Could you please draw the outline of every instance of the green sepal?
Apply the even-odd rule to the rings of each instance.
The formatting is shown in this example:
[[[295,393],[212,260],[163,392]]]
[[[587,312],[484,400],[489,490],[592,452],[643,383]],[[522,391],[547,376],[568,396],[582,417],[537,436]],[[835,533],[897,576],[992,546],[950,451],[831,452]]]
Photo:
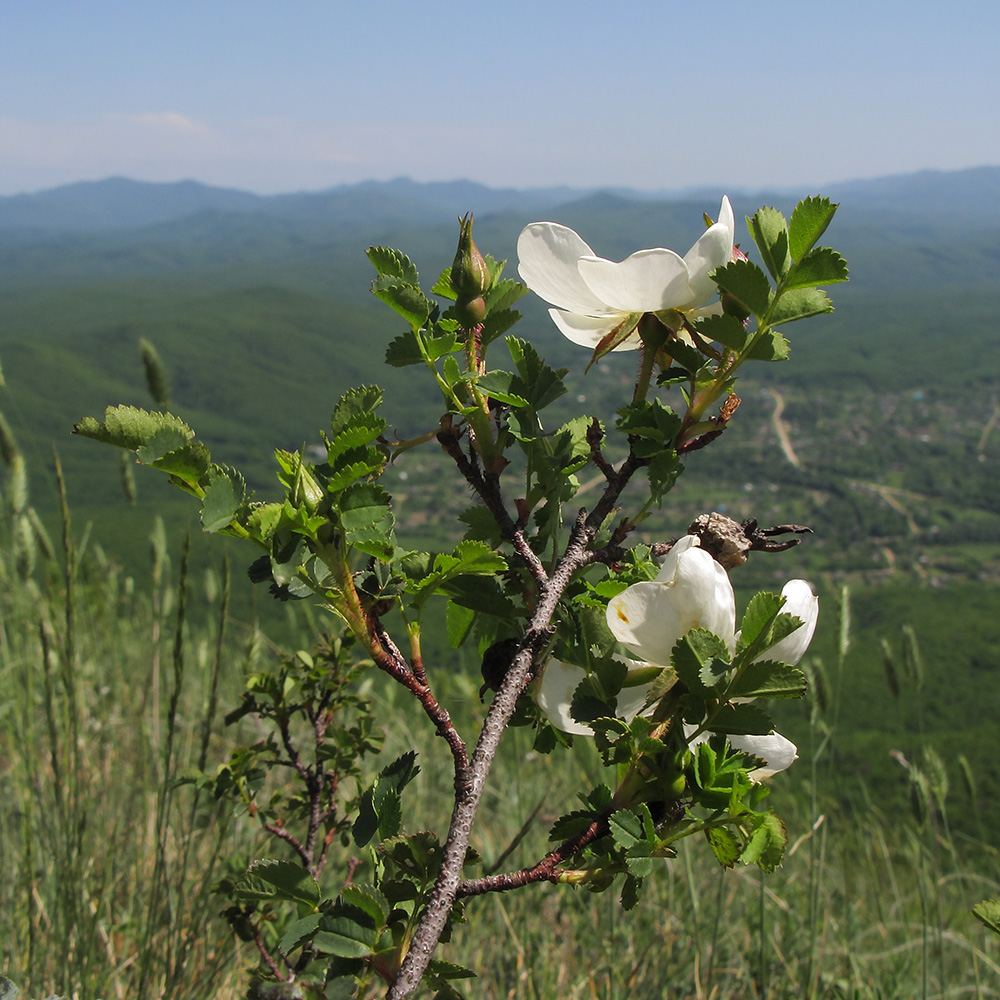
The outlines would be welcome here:
[[[776,281],[780,281],[786,274],[791,264],[788,225],[783,215],[774,207],[761,207],[753,217],[746,220],[755,243],[768,270]],[[742,300],[746,305],[751,306],[746,300]]]

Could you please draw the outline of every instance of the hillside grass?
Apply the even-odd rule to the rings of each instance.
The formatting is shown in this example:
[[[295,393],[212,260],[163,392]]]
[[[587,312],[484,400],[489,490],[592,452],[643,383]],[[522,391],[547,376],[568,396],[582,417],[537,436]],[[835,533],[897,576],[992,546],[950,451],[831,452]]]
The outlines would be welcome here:
[[[175,782],[191,766],[211,771],[240,743],[263,737],[250,720],[239,729],[223,725],[248,672],[273,669],[277,655],[257,628],[231,619],[225,566],[195,577],[157,524],[148,526],[149,584],[139,586],[70,525],[52,553],[24,530],[26,513],[8,489],[1,509],[0,780],[6,793],[0,816],[0,972],[21,987],[24,997],[234,999],[243,996],[257,957],[252,944],[237,941],[219,915],[226,901],[212,887],[256,857],[285,857],[242,810]],[[910,809],[904,770],[871,754],[872,773],[892,769],[901,800],[878,793],[843,748],[863,746],[861,703],[887,727],[896,710],[876,682],[854,692],[835,640],[829,671],[834,693],[824,712],[814,709],[800,738],[800,762],[772,782],[774,806],[788,825],[790,847],[783,869],[768,878],[751,869],[720,870],[702,843],[688,843],[651,878],[639,908],[623,913],[613,891],[599,898],[581,890],[543,885],[468,902],[468,919],[442,954],[480,971],[469,995],[488,998],[751,997],[791,998],[990,997],[1000,995],[1000,949],[968,911],[974,901],[1000,893],[1000,860],[983,833],[958,833],[960,815],[978,816],[949,760],[952,790],[922,805],[922,821]],[[504,868],[529,863],[545,852],[548,825],[601,777],[592,744],[582,739],[568,752],[541,758],[531,750],[531,732],[510,731],[485,799],[474,843],[488,865],[509,851]],[[362,682],[386,730],[386,756],[417,748],[422,770],[409,797],[408,829],[444,827],[451,797],[447,753],[406,699],[379,674]],[[465,656],[449,666],[429,647],[434,683],[468,739],[483,715],[475,666]],[[859,636],[912,608],[889,603],[876,623],[859,610]],[[325,876],[335,891],[356,852],[339,853]],[[980,775],[979,798],[995,798],[995,775]],[[919,737],[906,750],[914,764],[925,765]],[[852,670],[879,671],[866,653]],[[307,628],[300,620],[298,644],[308,645]]]

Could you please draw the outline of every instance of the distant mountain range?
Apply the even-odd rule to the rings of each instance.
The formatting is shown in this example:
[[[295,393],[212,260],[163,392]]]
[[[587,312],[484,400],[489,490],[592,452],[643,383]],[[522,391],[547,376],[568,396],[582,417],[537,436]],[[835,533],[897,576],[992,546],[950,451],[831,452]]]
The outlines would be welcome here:
[[[653,193],[622,188],[580,189],[561,187],[526,189],[495,189],[469,181],[419,183],[406,178],[338,186],[322,191],[265,196],[188,181],[169,183],[150,183],[115,177],[97,181],[76,183],[34,193],[0,197],[0,233],[22,237],[137,229],[187,219],[202,213],[262,216],[289,222],[324,221],[341,225],[366,221],[403,225],[442,221],[442,215],[473,210],[481,215],[504,212],[533,213],[584,200],[600,193],[624,200],[646,202],[716,201],[723,192],[715,187]],[[987,166],[953,172],[927,171],[823,186],[822,194],[867,210],[953,218],[956,222],[975,225],[976,219],[993,223],[987,208],[1000,200],[1000,167]],[[790,203],[813,190],[749,191],[733,187],[730,195]]]

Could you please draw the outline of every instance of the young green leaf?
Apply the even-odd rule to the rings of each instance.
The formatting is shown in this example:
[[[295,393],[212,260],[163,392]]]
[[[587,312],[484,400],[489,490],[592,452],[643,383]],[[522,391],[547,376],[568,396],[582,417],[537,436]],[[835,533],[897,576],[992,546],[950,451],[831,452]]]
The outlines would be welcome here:
[[[217,532],[229,525],[236,516],[246,500],[246,485],[242,475],[237,470],[215,465],[210,468],[203,498],[201,513],[202,526],[206,532]]]
[[[380,284],[381,279],[376,279],[372,286],[372,293],[406,320],[414,331],[418,330],[427,322],[432,310],[432,304],[418,287],[409,285],[395,284],[384,285]]]
[[[783,823],[779,817],[769,812],[757,817],[752,831],[738,859],[745,864],[756,864],[765,872],[772,872],[780,866],[787,841],[787,834]]]
[[[74,426],[73,432],[82,436],[130,450],[135,451],[162,429],[172,429],[185,440],[192,440],[195,432],[178,418],[168,413],[150,412],[130,406],[117,406],[106,408],[104,423],[99,423],[94,417],[86,417]]]
[[[802,697],[806,690],[806,678],[804,673],[797,668],[773,661],[758,661],[749,664],[743,668],[728,690],[728,697],[754,698],[759,697],[785,699]]]
[[[819,314],[833,312],[833,306],[825,292],[817,288],[795,288],[783,293],[773,308],[770,319],[775,326]]]
[[[776,281],[780,281],[785,275],[791,263],[788,226],[782,214],[774,207],[761,207],[753,217],[746,219],[751,233],[768,270]]]
[[[740,735],[766,735],[772,732],[774,725],[769,715],[756,705],[749,704],[725,705],[714,717],[708,727],[711,732],[723,734]]]
[[[838,252],[826,247],[818,247],[808,253],[791,268],[783,284],[786,289],[811,287],[848,281],[848,270],[846,261]]]
[[[416,268],[407,256],[396,250],[385,247],[372,246],[366,251],[366,255],[380,276],[395,279],[396,283],[402,284],[415,285],[419,284],[419,276]]]
[[[737,260],[715,270],[712,276],[721,289],[730,293],[751,312],[758,317],[764,316],[770,302],[771,286],[764,272],[754,262],[743,260]]]
[[[792,257],[796,260],[801,260],[812,248],[827,228],[837,209],[838,205],[830,202],[828,198],[809,197],[799,202],[793,211],[789,227],[789,247]]]
[[[710,827],[705,830],[706,838],[719,864],[726,868],[730,868],[734,866],[739,857],[740,852],[739,843],[730,831],[722,827]]]

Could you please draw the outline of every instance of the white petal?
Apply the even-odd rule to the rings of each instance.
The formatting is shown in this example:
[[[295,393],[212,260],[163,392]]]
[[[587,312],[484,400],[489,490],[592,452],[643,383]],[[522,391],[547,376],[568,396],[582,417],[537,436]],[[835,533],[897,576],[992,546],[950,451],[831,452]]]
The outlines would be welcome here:
[[[723,196],[720,208],[718,223],[726,226],[730,234],[730,243],[733,244],[735,237],[735,221],[734,212],[728,196]]]
[[[634,687],[623,687],[617,696],[616,709],[616,716],[630,723],[639,713],[652,686],[652,682]],[[655,705],[650,707],[650,713]]]
[[[578,263],[579,271],[585,283],[596,297],[614,309],[631,312],[653,312],[664,309],[684,308],[690,295],[686,266],[678,254],[669,249],[657,248],[637,252],[619,263],[594,256],[581,256]]]
[[[686,535],[677,541],[665,559],[655,580],[671,588],[675,610],[683,628],[682,634],[692,628],[705,628],[722,638],[731,652],[735,650],[735,596],[729,576],[723,568],[710,554],[700,547],[700,541],[696,535]]]
[[[728,263],[732,258],[733,238],[732,227],[720,222],[708,228],[686,255],[684,259],[689,276],[691,300],[687,307],[691,308],[704,305],[718,288],[709,276],[711,271]]]
[[[748,775],[753,782],[760,782],[789,767],[797,758],[797,747],[790,741],[775,731],[768,735],[727,735],[726,738],[733,749],[765,760],[767,766],[751,770]],[[689,741],[688,746],[692,748],[710,739],[713,734],[704,732],[694,739],[689,739],[698,727],[685,723],[683,727],[685,738]]]
[[[556,309],[549,309],[549,315],[562,334],[573,343],[593,349],[600,341],[626,318],[627,314],[616,313],[601,317],[587,316]],[[612,350],[622,351],[639,349],[642,345],[638,334],[634,332],[623,342]]]
[[[740,735],[726,736],[733,749],[761,758],[766,761],[766,767],[758,768],[748,772],[751,780],[757,782],[762,781],[788,768],[797,758],[797,747],[790,741],[775,731],[768,735]]]
[[[532,291],[551,304],[569,311],[586,315],[603,315],[613,311],[591,291],[579,273],[577,262],[581,256],[591,256],[594,252],[572,229],[550,222],[539,222],[527,226],[518,237],[517,251],[519,260],[518,271],[522,279]]]
[[[792,665],[797,664],[807,650],[813,636],[818,618],[819,600],[813,593],[811,586],[805,580],[791,580],[784,586],[781,593],[786,599],[781,611],[793,615],[804,623],[793,632],[761,655],[758,659],[781,661]]]
[[[583,669],[556,659],[550,659],[544,669],[535,696],[536,702],[553,726],[571,735],[594,736],[593,729],[575,721],[570,713],[570,707],[574,692],[586,675]]]
[[[671,597],[671,588],[653,580],[632,585],[610,600],[607,610],[607,622],[615,638],[641,659],[656,665],[669,665],[672,647],[685,631],[675,610]]]
[[[721,637],[731,651],[735,648],[735,599],[731,583],[724,569],[700,546],[697,536],[689,535],[679,540],[668,554],[655,580],[632,585],[610,600],[607,610],[607,622],[615,638],[643,660],[656,665],[669,665],[672,648],[679,638],[694,628],[706,628]]]

